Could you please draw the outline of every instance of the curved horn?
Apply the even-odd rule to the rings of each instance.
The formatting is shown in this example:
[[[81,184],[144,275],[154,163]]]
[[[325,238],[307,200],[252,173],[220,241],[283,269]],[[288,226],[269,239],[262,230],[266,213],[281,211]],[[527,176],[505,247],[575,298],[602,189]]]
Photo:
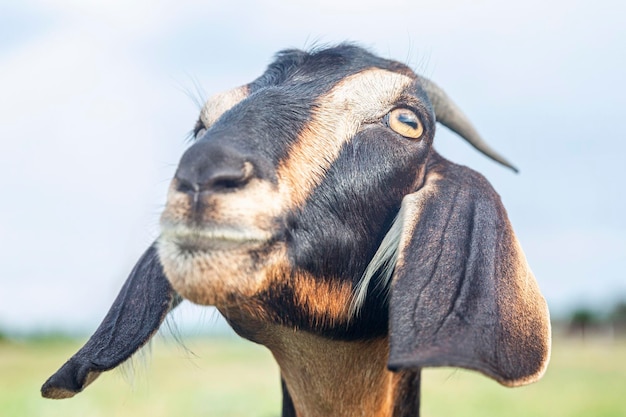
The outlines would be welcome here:
[[[518,169],[507,160],[490,147],[481,137],[471,123],[459,108],[447,95],[440,87],[425,77],[419,76],[420,81],[432,104],[434,109],[437,121],[456,133],[468,142],[475,148],[482,153],[493,160],[509,168],[517,173]]]

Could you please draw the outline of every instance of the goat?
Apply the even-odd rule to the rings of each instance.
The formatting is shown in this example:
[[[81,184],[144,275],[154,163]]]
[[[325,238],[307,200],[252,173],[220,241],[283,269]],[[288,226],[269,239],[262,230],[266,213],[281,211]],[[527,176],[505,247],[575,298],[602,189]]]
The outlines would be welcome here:
[[[208,99],[194,128],[195,140],[182,157],[170,186],[159,238],[139,260],[99,328],[83,347],[41,386],[44,398],[68,398],[80,392],[101,373],[120,365],[150,339],[170,311],[184,298],[198,304],[216,306],[238,335],[268,347],[280,367],[283,398],[282,416],[418,416],[419,410],[420,369],[424,367],[453,366],[476,370],[509,387],[538,381],[547,367],[551,341],[548,310],[497,194],[483,176],[468,168],[447,161],[432,148],[436,121],[447,126],[491,158],[515,170],[513,166],[484,143],[469,121],[439,87],[399,62],[383,59],[350,43],[313,51],[287,50],[278,53],[263,75],[248,84]]]

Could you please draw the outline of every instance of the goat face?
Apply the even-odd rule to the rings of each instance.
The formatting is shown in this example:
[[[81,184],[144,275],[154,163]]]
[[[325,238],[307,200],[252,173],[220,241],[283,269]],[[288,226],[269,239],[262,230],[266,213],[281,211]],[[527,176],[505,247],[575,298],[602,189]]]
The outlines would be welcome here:
[[[239,334],[272,348],[290,390],[299,384],[291,361],[302,353],[273,350],[272,338],[289,328],[287,346],[305,346],[318,364],[317,354],[338,351],[320,345],[320,340],[339,342],[347,359],[364,346],[376,346],[364,375],[379,375],[382,380],[391,381],[384,364],[393,370],[409,369],[393,382],[396,399],[418,386],[421,366],[458,366],[478,370],[506,385],[519,385],[539,379],[546,367],[551,344],[548,311],[496,192],[480,174],[442,159],[432,148],[436,120],[452,129],[493,159],[511,166],[484,144],[467,120],[439,88],[401,64],[376,57],[358,47],[344,45],[311,53],[293,50],[280,53],[262,76],[246,85],[211,98],[203,108],[195,130],[195,141],[182,157],[170,187],[159,240],[141,258],[104,321],[84,347],[42,386],[42,394],[59,399],[78,393],[101,372],[119,365],[150,338],[170,310],[184,297],[198,304],[216,305]],[[298,395],[298,407],[303,408],[306,386]],[[336,384],[327,381],[327,395]],[[352,363],[354,369],[364,369],[361,363]],[[355,396],[354,404],[362,403],[363,397]],[[379,398],[388,398],[384,387]]]
[[[421,185],[434,134],[435,117],[418,78],[406,68],[361,52],[352,56],[343,48],[305,57],[297,52],[283,53],[261,78],[251,84],[209,100],[198,124],[198,139],[182,157],[163,212],[159,254],[167,276],[177,293],[197,303],[216,305],[224,311],[245,305],[258,316],[319,332],[347,333],[363,320],[351,321],[350,304],[353,292],[400,207],[403,197]],[[386,320],[385,303],[372,296],[372,308],[362,309],[380,321],[375,329],[384,332]],[[216,102],[226,101],[234,106],[226,110]]]

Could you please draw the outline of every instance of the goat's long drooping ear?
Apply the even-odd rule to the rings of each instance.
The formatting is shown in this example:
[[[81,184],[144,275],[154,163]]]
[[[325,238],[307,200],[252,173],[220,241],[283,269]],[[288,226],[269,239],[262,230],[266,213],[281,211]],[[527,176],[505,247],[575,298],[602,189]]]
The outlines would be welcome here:
[[[43,396],[49,398],[69,398],[80,392],[101,373],[117,366],[129,358],[152,337],[178,298],[164,275],[157,253],[156,246],[152,245],[143,255],[137,263],[106,316],[96,331],[83,347],[43,384],[41,391]]]
[[[481,175],[465,167],[454,165],[433,153],[423,188],[403,199],[403,226],[397,265],[392,279],[390,309],[390,369],[453,366],[477,370],[508,386],[517,386],[537,380],[545,372],[550,352],[550,325],[547,307],[515,236],[498,195]]]

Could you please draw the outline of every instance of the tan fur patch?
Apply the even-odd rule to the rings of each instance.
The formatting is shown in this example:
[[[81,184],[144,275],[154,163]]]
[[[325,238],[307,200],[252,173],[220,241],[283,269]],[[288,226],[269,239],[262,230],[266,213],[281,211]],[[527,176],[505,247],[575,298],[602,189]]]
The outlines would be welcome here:
[[[46,398],[55,399],[61,399],[70,398],[74,396],[79,392],[80,392],[94,381],[102,373],[97,371],[90,371],[87,375],[85,379],[85,383],[78,392],[67,390],[68,389],[56,388],[49,389],[41,394]]]
[[[225,92],[219,93],[209,98],[205,104],[201,112],[200,118],[206,128],[215,123],[224,113],[246,98],[249,94],[249,89],[247,85],[242,86]]]
[[[365,123],[376,121],[385,115],[399,99],[404,91],[413,81],[409,76],[375,68],[362,71],[344,79],[325,95],[319,98],[315,104],[315,111],[310,121],[303,130],[295,144],[290,148],[288,156],[278,167],[278,174],[281,195],[286,203],[293,207],[302,205],[312,191],[322,180],[327,171],[338,156],[343,145],[353,137]]]
[[[357,416],[392,417],[395,403],[405,399],[398,399],[399,386],[403,377],[403,373],[393,373],[387,370],[388,346],[387,338],[356,342],[335,341],[303,332],[298,332],[279,326],[271,329],[271,340],[265,341],[278,363],[298,415],[309,417],[352,417]]]
[[[311,319],[317,322],[324,322],[332,326],[348,322],[351,316],[350,311],[350,302],[352,298],[353,287],[351,282],[345,282],[338,279],[326,280],[318,279],[305,273],[301,273],[296,276],[292,285],[297,305],[301,306]]]

